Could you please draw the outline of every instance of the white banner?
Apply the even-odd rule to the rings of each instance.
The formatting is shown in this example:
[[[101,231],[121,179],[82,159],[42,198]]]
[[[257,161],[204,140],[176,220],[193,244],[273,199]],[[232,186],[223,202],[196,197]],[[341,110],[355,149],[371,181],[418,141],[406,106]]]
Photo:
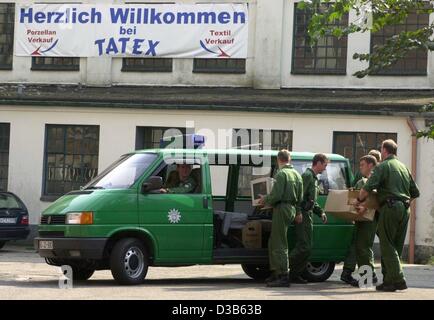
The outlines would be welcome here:
[[[15,54],[19,56],[93,57],[98,56],[193,58],[247,58],[248,23],[248,11],[247,4],[194,4],[190,5],[174,4],[97,5],[78,4],[35,4],[31,5],[16,5],[16,21]]]

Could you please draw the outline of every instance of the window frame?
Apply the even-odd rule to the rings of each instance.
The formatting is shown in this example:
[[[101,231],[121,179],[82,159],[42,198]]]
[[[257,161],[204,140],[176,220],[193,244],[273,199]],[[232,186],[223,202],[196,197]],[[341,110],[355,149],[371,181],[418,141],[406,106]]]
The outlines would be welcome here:
[[[68,191],[62,194],[55,194],[47,193],[46,187],[47,189],[48,167],[48,134],[49,128],[63,128],[63,139],[64,143],[63,150],[63,156],[69,155],[66,152],[66,129],[69,127],[93,127],[97,128],[97,132],[98,136],[96,140],[98,149],[95,154],[86,154],[87,155],[96,156],[98,161],[96,171],[96,175],[86,182],[87,181],[80,182],[85,186],[98,176],[99,166],[99,159],[100,137],[100,125],[76,124],[50,124],[46,123],[45,126],[44,149],[43,162],[43,171],[42,188],[42,192],[40,200],[49,202],[54,201],[73,190]],[[65,159],[63,162],[63,168],[65,168]],[[82,153],[79,155],[83,156],[84,154]],[[78,155],[74,153],[73,156]]]
[[[136,126],[136,133],[135,150],[154,149],[158,149],[161,147],[160,146],[158,142],[158,146],[151,146],[147,147],[145,138],[146,134],[146,130],[151,130],[151,132],[155,129],[159,130],[163,130],[163,135],[164,137],[164,132],[171,129],[175,129],[180,130],[183,135],[185,135],[188,128],[178,127],[154,126]],[[151,141],[151,143],[156,143],[152,141]]]
[[[190,156],[178,157],[164,157],[158,160],[156,167],[151,174],[143,179],[141,183],[142,183],[151,176],[159,176],[164,170],[167,176],[167,170],[169,166],[175,164],[192,162],[192,166],[197,165],[200,167],[200,172],[201,188],[200,192],[185,193],[181,195],[203,195],[208,192],[206,187],[207,181],[206,177],[207,177],[205,170],[206,162],[205,158],[201,156],[199,157],[196,156],[192,157]],[[156,193],[162,195],[179,195],[181,194],[169,193]],[[168,176],[163,177],[163,186],[166,181]]]
[[[338,136],[343,135],[352,135],[352,145],[353,159],[347,158],[351,167],[353,174],[357,172],[359,167],[358,164],[358,159],[356,159],[357,148],[356,139],[358,134],[376,134],[375,140],[379,142],[378,137],[380,135],[396,135],[392,138],[396,143],[398,140],[398,132],[378,132],[366,131],[368,132],[360,131],[333,131],[333,137],[332,152],[337,154],[337,140]],[[375,146],[369,149],[377,149]],[[344,153],[341,155],[345,157]]]
[[[193,73],[203,73],[228,74],[246,74],[246,71],[247,59],[239,58],[194,58],[193,61]],[[205,61],[206,60],[209,62],[214,61],[220,63],[220,61],[228,61],[243,62],[242,68],[228,68],[226,62],[226,67],[224,68],[219,67],[217,68],[213,68],[208,66],[204,67],[199,67],[198,64],[199,60]]]
[[[6,164],[3,164],[0,160],[0,167],[5,167],[5,177],[0,176],[0,186],[0,190],[7,191],[8,190],[9,176],[9,165],[10,143],[10,123],[2,123],[4,122],[0,123],[0,142],[3,138],[7,139],[5,145],[8,147],[4,149],[1,148],[2,147],[2,143],[0,143],[0,150],[0,154],[2,157],[6,154],[5,158],[7,159]],[[3,182],[1,181],[4,181],[5,189],[3,190],[1,187]],[[7,133],[3,136],[2,134],[3,132]]]
[[[325,38],[326,44],[325,46],[319,46],[315,45],[310,48],[314,51],[319,47],[325,49],[326,53],[325,57],[321,57],[320,59],[324,59],[326,64],[329,58],[327,54],[328,49],[345,49],[345,58],[337,56],[332,59],[336,59],[336,65],[338,65],[338,59],[346,60],[343,64],[344,68],[339,70],[337,67],[333,69],[320,69],[316,68],[318,58],[316,53],[312,53],[312,59],[314,63],[314,67],[310,69],[303,68],[303,69],[296,67],[296,60],[301,59],[307,59],[306,54],[306,50],[309,46],[303,45],[305,46],[297,47],[296,44],[298,38],[296,34],[298,24],[297,23],[297,15],[300,11],[306,17],[309,13],[304,9],[298,9],[298,2],[294,2],[294,7],[293,26],[292,43],[291,71],[291,74],[296,75],[347,75],[348,51],[348,36],[342,36],[347,46],[343,47],[338,46],[336,47],[327,45],[327,37]],[[299,47],[304,50],[303,54],[303,58],[296,57],[296,52]],[[348,26],[349,20],[349,16],[347,13],[345,17]],[[305,40],[309,39],[306,32],[304,35]],[[341,25],[339,22],[335,25]],[[333,36],[329,36],[330,38],[334,38]],[[308,22],[307,18],[305,22]],[[342,39],[336,39],[339,41]]]
[[[372,76],[427,76],[428,74],[429,51],[426,49],[425,56],[425,67],[424,71],[420,71],[416,72],[418,63],[418,59],[420,59],[419,54],[422,54],[423,49],[418,49],[407,52],[407,54],[414,52],[417,56],[414,58],[405,57],[401,59],[398,59],[395,63],[384,69],[379,70],[369,75]],[[405,28],[405,31],[409,31],[407,27],[415,25],[417,29],[425,26],[419,23],[420,17],[423,13],[420,14],[416,13],[409,13],[417,16],[417,23],[413,24],[407,23],[409,16],[407,16],[406,20],[402,23],[386,26],[382,29],[375,33],[370,32],[370,54],[374,53],[374,46],[378,44],[373,42],[375,38],[381,38],[383,45],[392,35],[384,35],[388,32],[384,28],[393,28],[394,35],[397,35],[396,28],[401,26]],[[416,69],[410,68],[407,72],[406,69],[407,59],[415,60],[416,64]],[[401,62],[404,64],[404,68],[402,69],[394,67]],[[428,25],[429,27],[429,14],[425,14],[428,15]]]
[[[237,141],[234,140],[235,131],[240,130],[247,130],[249,133],[249,141],[250,145],[249,145],[248,149],[246,147],[245,150],[255,150],[255,149],[264,150],[262,145],[261,147],[255,148],[255,147],[251,145],[252,143],[252,134],[251,130],[260,130],[260,138],[262,135],[262,140],[263,138],[263,130],[265,129],[245,128],[232,128],[232,135],[231,140],[232,138],[231,144],[233,148],[239,148]],[[288,151],[292,151],[293,145],[293,137],[294,135],[293,130],[279,129],[271,129],[271,149],[269,150],[280,150],[283,148],[279,147],[275,149],[273,147],[274,134],[286,132],[290,134],[290,148],[287,148]]]
[[[32,61],[31,70],[34,71],[80,71],[80,57],[49,57],[44,56],[40,57],[32,57]],[[73,64],[69,65],[67,65],[61,64],[63,65],[55,64],[37,64],[36,61],[37,58],[41,58],[44,59],[48,58],[59,59],[72,59]],[[78,62],[75,65],[74,62]]]
[[[154,58],[148,57],[150,58],[134,57],[125,57],[123,58],[122,59],[122,63],[121,72],[148,72],[153,73],[151,72],[162,73],[169,73],[173,72],[173,58]],[[154,66],[134,65],[129,65],[127,64],[127,60],[133,60],[131,59],[141,60],[146,61],[146,60],[154,62]],[[166,66],[166,65],[155,67],[155,63],[156,60],[160,60],[168,63],[170,62],[170,66]]]
[[[8,35],[12,37],[12,43],[8,46],[10,46],[9,56],[10,55],[11,62],[10,64],[6,64],[0,63],[0,70],[11,70],[13,69],[13,65],[15,34],[15,3],[13,2],[8,2],[4,3],[0,3],[0,6],[4,5],[6,8],[5,17],[7,17],[9,9],[9,5],[12,9],[11,8],[12,18],[12,23],[7,22],[1,23],[6,25],[11,23],[12,27],[11,32],[10,34],[6,33],[2,33],[2,35],[8,36]],[[7,45],[6,44],[2,45],[2,46],[6,47]]]

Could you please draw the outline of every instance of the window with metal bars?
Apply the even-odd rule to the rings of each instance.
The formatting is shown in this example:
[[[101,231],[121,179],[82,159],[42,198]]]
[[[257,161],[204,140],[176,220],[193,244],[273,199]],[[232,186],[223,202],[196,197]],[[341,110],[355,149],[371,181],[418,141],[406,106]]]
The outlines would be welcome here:
[[[397,60],[393,65],[373,73],[375,75],[427,75],[427,67],[428,51],[425,49],[418,49],[410,51],[404,58]],[[375,52],[375,46],[381,46],[385,44],[388,39],[405,31],[415,31],[420,29],[429,25],[429,14],[425,13],[410,13],[404,22],[398,24],[385,26],[385,27],[377,32],[371,34],[371,53]]]
[[[179,134],[186,135],[186,128],[178,127],[137,127],[136,132],[136,150],[160,148],[160,141],[164,136],[164,135],[168,136],[179,135]]]
[[[172,72],[173,58],[122,58],[122,67],[121,71],[124,72]]]
[[[8,188],[8,174],[9,158],[10,136],[10,123],[0,123],[0,190],[6,191]]]
[[[60,196],[72,190],[76,190],[83,186],[97,175],[98,171],[99,135],[99,126],[75,125],[46,125],[46,133],[44,171],[44,196]]]
[[[205,58],[194,58],[193,73],[219,73],[238,74],[242,74],[246,73],[246,59],[218,58],[209,58],[211,59]]]
[[[233,129],[232,140],[232,145],[237,148],[244,149],[256,149],[263,150],[268,149],[275,150],[279,150],[283,149],[292,150],[293,131],[287,130],[271,130],[271,141],[270,139],[271,146],[268,142],[264,141],[264,130],[260,129],[255,129],[254,128],[255,132],[251,131],[254,129]]]
[[[359,167],[359,160],[362,156],[366,155],[373,149],[380,150],[382,142],[387,139],[392,139],[397,143],[397,133],[365,132],[333,132],[333,153],[339,154],[349,159],[353,172],[357,172]]]
[[[295,9],[293,43],[292,74],[331,74],[346,75],[347,53],[347,35],[340,38],[330,35],[319,39],[314,45],[310,43],[308,32],[308,27],[313,13],[308,9],[299,9],[295,2]],[[339,20],[328,24],[330,26],[335,26],[344,27],[348,26],[348,13]],[[323,4],[318,10],[324,10],[326,4]]]
[[[31,70],[36,71],[79,71],[80,67],[80,58],[76,57],[32,57],[32,63]]]
[[[13,51],[14,35],[15,3],[0,3],[0,70],[8,70],[12,69],[13,61]]]

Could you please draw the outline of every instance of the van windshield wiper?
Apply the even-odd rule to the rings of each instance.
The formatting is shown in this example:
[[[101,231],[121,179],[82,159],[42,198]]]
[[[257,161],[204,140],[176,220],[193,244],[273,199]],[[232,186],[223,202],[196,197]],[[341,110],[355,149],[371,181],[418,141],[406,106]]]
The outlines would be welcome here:
[[[100,186],[92,186],[84,189],[85,190],[100,189],[106,189],[104,187]]]

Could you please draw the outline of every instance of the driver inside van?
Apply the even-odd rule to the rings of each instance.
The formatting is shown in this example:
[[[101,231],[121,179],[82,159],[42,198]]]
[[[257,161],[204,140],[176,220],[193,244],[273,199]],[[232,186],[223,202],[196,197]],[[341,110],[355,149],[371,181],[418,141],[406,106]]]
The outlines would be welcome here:
[[[177,174],[177,178],[175,182],[168,182],[164,188],[160,189],[160,193],[172,193],[176,194],[193,193],[196,188],[197,184],[191,175],[192,170],[193,166],[189,164],[177,164],[176,172]]]

